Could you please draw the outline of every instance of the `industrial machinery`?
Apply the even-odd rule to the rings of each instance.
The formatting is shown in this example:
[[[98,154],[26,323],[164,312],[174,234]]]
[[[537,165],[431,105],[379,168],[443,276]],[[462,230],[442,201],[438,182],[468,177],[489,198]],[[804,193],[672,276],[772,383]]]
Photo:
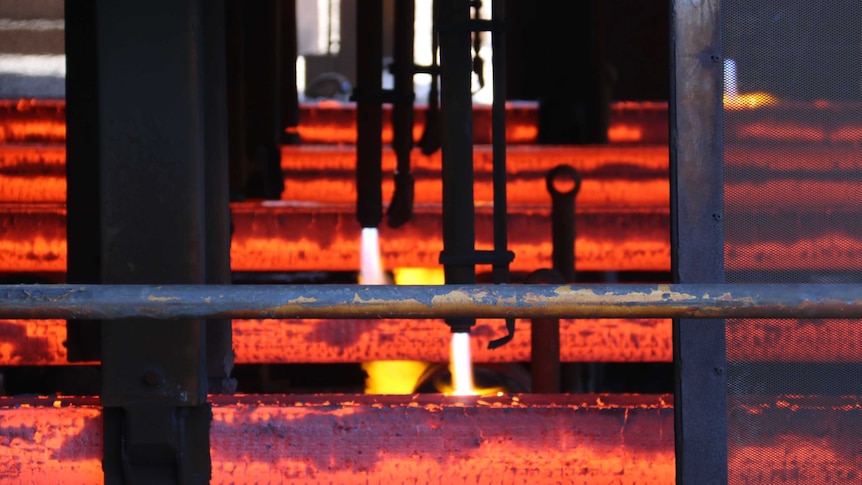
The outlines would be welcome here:
[[[548,10],[545,2],[486,0],[316,2],[328,45],[304,64],[316,83],[315,99],[302,99],[297,76],[305,9],[314,1],[160,0],[137,4],[92,0],[65,4],[66,99],[0,99],[0,372],[4,378],[0,407],[0,483],[687,483],[858,483],[860,319],[862,315],[858,235],[860,110],[859,28],[862,8],[851,2],[670,2],[659,8],[618,0],[591,0]],[[423,362],[404,394],[361,393],[371,362]],[[663,75],[630,73],[640,60],[614,56],[614,40],[632,30],[649,33],[643,44],[671,55],[649,59]],[[616,100],[614,94],[665,76],[664,98]],[[429,63],[416,63],[413,43],[422,20],[432,26]],[[446,365],[466,357],[478,380],[462,391],[445,388],[466,370]],[[416,103],[414,77],[428,78],[428,102]],[[473,103],[476,88],[492,92],[490,105]],[[430,287],[404,275],[431,274]],[[0,17],[23,13],[0,2]]]

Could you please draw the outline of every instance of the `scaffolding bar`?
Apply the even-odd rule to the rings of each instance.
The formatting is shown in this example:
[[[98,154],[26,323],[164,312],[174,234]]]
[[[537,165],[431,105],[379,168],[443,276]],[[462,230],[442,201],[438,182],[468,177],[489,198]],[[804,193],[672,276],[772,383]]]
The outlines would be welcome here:
[[[698,284],[528,285],[440,285],[436,286],[288,285],[0,285],[0,319],[101,319],[138,318],[166,319],[259,318],[659,318],[862,318],[862,284]]]

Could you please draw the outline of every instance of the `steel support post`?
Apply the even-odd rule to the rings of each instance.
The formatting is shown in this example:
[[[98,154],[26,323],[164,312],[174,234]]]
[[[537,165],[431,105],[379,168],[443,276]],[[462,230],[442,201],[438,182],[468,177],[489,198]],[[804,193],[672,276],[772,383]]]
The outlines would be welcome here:
[[[722,94],[722,72],[719,2],[674,0],[671,5],[670,177],[671,185],[671,267],[674,283],[719,283],[724,281]],[[673,336],[675,379],[675,435],[677,484],[727,484],[726,334],[724,320],[695,321],[682,319],[673,322]]]
[[[98,143],[101,219],[101,281],[108,283],[204,283],[207,279],[207,187],[205,157],[221,150],[205,133],[214,110],[206,109],[205,73],[216,67],[207,61],[204,22],[206,8],[201,0],[122,3],[98,0],[96,17],[98,92]],[[102,322],[102,343],[104,450],[103,470],[106,484],[147,483],[208,483],[210,476],[209,439],[210,410],[207,401],[206,333],[203,322],[196,320],[155,323],[131,318],[120,326]]]
[[[98,125],[96,0],[65,1],[65,44],[67,64],[66,75],[66,109],[67,119],[66,152],[67,266],[67,281],[71,283],[100,283],[101,256],[100,249],[101,225],[98,216],[100,204],[98,151],[100,131],[92,128]],[[68,321],[67,326],[67,338],[68,360],[72,362],[100,360],[101,356],[100,341],[101,337],[99,321]]]
[[[280,162],[280,146],[283,130],[281,119],[282,108],[281,99],[281,44],[280,31],[282,2],[278,0],[262,0],[249,2],[240,2],[242,28],[244,88],[245,160],[248,165],[248,178],[242,190],[244,196],[250,198],[280,199],[284,186]]]
[[[229,284],[231,280],[230,259],[230,226],[228,141],[225,135],[228,130],[226,47],[226,0],[209,0],[203,4],[204,83],[203,84],[204,108],[204,178],[205,242],[204,246],[205,272],[204,282],[208,284]],[[209,393],[232,393],[236,387],[236,382],[231,377],[234,356],[232,344],[232,328],[230,319],[206,321],[207,371]]]
[[[301,142],[298,133],[298,127],[300,120],[296,65],[298,53],[298,42],[296,0],[282,0],[280,9],[281,21],[279,36],[280,42],[280,54],[279,58],[281,74],[280,93],[281,110],[280,114],[281,130],[280,135],[282,144],[297,144]]]
[[[466,0],[435,0],[439,17],[436,24],[440,53],[440,65],[442,132],[442,193],[443,250],[439,260],[444,266],[445,281],[449,283],[468,284],[475,282],[475,224],[473,154],[473,114],[471,89],[472,73],[470,18],[470,2]],[[449,320],[454,331],[468,331],[474,322],[470,320]]]
[[[393,62],[391,69],[394,84],[392,104],[392,130],[393,134],[392,147],[396,156],[397,164],[394,176],[394,191],[391,203],[387,211],[388,227],[397,228],[409,221],[412,215],[414,196],[414,181],[411,171],[411,155],[413,147],[414,103],[415,98],[413,80],[415,68],[414,61],[414,37],[415,5],[414,0],[403,0],[395,3],[394,9]]]
[[[382,142],[381,138],[383,93],[382,88],[383,26],[383,0],[370,0],[357,7],[356,30],[357,85],[354,95],[357,105],[357,157],[356,174],[357,194],[356,209],[358,221],[363,228],[377,228],[382,218]]]

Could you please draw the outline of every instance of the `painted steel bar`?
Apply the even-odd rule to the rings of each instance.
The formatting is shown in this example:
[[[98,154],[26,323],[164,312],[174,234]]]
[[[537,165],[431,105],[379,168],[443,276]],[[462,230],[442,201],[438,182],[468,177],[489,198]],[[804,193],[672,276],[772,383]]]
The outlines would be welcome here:
[[[0,318],[13,319],[21,318],[114,319],[130,317],[160,319],[207,318],[514,318],[862,318],[862,284],[696,284],[616,285],[475,285],[402,286],[394,285],[367,286],[359,285],[10,285],[0,285]]]

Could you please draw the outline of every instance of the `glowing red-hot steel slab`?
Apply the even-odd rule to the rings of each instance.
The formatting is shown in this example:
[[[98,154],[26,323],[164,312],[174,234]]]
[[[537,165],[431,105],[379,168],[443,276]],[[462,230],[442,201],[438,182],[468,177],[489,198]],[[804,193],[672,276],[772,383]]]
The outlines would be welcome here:
[[[359,229],[352,207],[315,204],[274,203],[240,203],[231,205],[234,230],[231,251],[231,263],[233,271],[350,271],[359,269]],[[668,214],[651,211],[626,211],[620,212],[584,211],[579,214],[579,224],[592,229],[580,231],[577,246],[578,267],[584,270],[667,270],[669,263],[669,243]],[[0,204],[0,227],[4,231],[0,246],[0,272],[64,272],[66,264],[65,209],[62,204]],[[411,222],[396,230],[381,226],[380,237],[384,267],[437,267],[442,245],[439,209],[417,207]],[[534,210],[523,209],[510,214],[510,248],[518,255],[511,267],[515,270],[531,271],[551,264],[550,222],[547,207]],[[489,207],[477,210],[477,248],[492,248],[492,215]]]
[[[745,243],[737,242],[726,248],[725,263],[727,269],[732,271],[753,270],[788,271],[797,270],[820,271],[844,271],[858,267],[862,261],[862,238],[849,235],[838,231],[834,231],[803,239],[766,241]]]
[[[628,483],[671,484],[674,476],[673,415],[671,396],[533,395],[490,397],[447,397],[435,394],[412,396],[213,396],[213,420],[210,434],[214,484],[291,483],[387,484],[400,483],[483,483],[518,484],[569,483],[608,484]],[[101,481],[101,424],[94,398],[30,399],[0,399],[0,438],[6,445],[0,449],[0,477],[20,483],[57,483],[74,476],[76,481],[92,483]]]
[[[336,101],[322,101],[315,103],[303,103],[300,108],[300,121],[294,132],[298,133],[304,144],[356,144],[356,105],[352,103],[344,103]],[[536,143],[538,136],[538,103],[526,102],[508,102],[506,108],[507,116],[506,139],[509,144]],[[476,105],[473,110],[474,114],[474,143],[490,143],[492,131],[491,106]],[[425,107],[416,106],[414,112],[413,139],[417,140],[421,138],[425,123]],[[391,143],[393,134],[391,123],[391,105],[384,105],[382,139],[384,143]]]
[[[65,272],[66,266],[65,208],[63,204],[0,204],[0,230],[3,234],[0,238],[0,272]]]
[[[451,330],[440,320],[233,320],[233,346],[238,364],[272,363],[351,363],[378,360],[417,360],[431,362],[447,362]],[[670,320],[620,319],[561,320],[561,360],[565,362],[671,362],[672,356]],[[0,365],[22,366],[67,365],[65,320],[0,320]],[[471,349],[474,361],[484,363],[527,362],[531,359],[530,320],[517,320],[517,337],[506,346],[493,350],[486,349],[488,342],[506,333],[504,321],[480,319],[472,330]]]
[[[550,204],[543,176],[556,165],[568,164],[578,169],[584,180],[576,202],[583,207],[669,207],[668,154],[666,146],[636,146],[511,146],[508,151],[508,201],[511,206]],[[746,169],[752,176],[747,180],[727,180],[725,187],[727,210],[732,213],[755,209],[782,208],[810,212],[858,207],[862,202],[862,195],[856,179],[862,165],[853,146],[845,145],[826,151],[815,145],[800,145],[779,155],[756,144],[737,145],[726,147],[726,162],[737,173]],[[355,148],[347,146],[284,146],[282,150],[282,168],[287,184],[281,200],[352,204],[355,200]],[[0,201],[61,202],[65,200],[65,149],[56,145],[1,145],[0,150]],[[439,203],[442,191],[439,154],[424,157],[418,149],[413,152],[412,166],[415,178],[415,200],[417,204]],[[492,201],[491,155],[489,146],[477,146],[474,155],[476,201]],[[391,150],[385,150],[382,162],[384,173],[395,173],[395,159]],[[383,196],[386,201],[391,199],[393,188],[392,176],[383,178]],[[793,200],[777,206],[775,194],[795,193]],[[844,172],[846,176],[836,180],[835,173]]]
[[[30,100],[0,101],[0,143],[27,142],[65,142],[65,102]],[[299,135],[306,144],[324,143],[329,144],[355,144],[356,137],[355,104],[332,101],[322,101],[315,103],[301,103],[300,108],[300,125],[289,130]],[[657,102],[624,102],[611,104],[609,138],[612,143],[667,143],[667,103]],[[534,102],[513,102],[507,102],[507,143],[512,144],[528,144],[536,142],[538,135],[538,104]],[[477,105],[474,109],[474,142],[479,143],[491,143],[491,107]],[[414,116],[414,139],[419,140],[424,129],[425,107],[416,106]],[[389,106],[384,106],[384,124],[382,138],[388,144],[392,138]]]
[[[855,320],[832,320],[828,319],[816,320],[795,319],[769,320],[728,319],[727,324],[727,361],[762,362],[824,362],[859,363],[862,359],[862,322]]]
[[[858,452],[862,443],[862,436],[858,431],[862,425],[862,403],[858,396],[766,396],[728,395],[728,403],[730,411],[728,422],[729,432],[728,455],[729,484],[752,485],[786,483],[825,484],[854,484],[859,482]]]
[[[306,207],[287,204],[270,204],[265,206],[236,204],[232,206],[235,231],[232,247],[231,261],[234,270],[253,271],[284,270],[290,268],[316,270],[354,269],[359,267],[357,244],[359,233],[352,208],[310,210]],[[579,224],[593,229],[580,231],[576,243],[578,268],[584,270],[666,270],[669,264],[668,215],[651,211],[603,212],[580,212]],[[417,207],[410,222],[399,229],[380,228],[381,251],[385,268],[404,267],[437,267],[442,245],[442,223],[437,209]],[[547,209],[513,210],[509,216],[509,249],[517,254],[511,269],[528,271],[551,265],[550,220]],[[492,248],[492,216],[490,208],[478,208],[476,216],[477,249]]]
[[[667,207],[669,195],[667,172],[668,168],[668,152],[666,146],[511,146],[507,151],[508,201],[511,206],[522,204],[550,205],[550,197],[545,186],[545,175],[559,164],[571,165],[579,171],[584,181],[578,196],[578,204],[582,206],[623,207]],[[355,150],[350,147],[282,147],[282,166],[287,187],[282,195],[283,200],[309,200],[346,203],[355,201]],[[425,157],[416,149],[412,157],[412,170],[415,180],[415,201],[419,204],[440,202],[442,193],[440,153]],[[493,200],[491,147],[478,145],[474,150],[475,199],[480,202]],[[382,162],[384,174],[392,174],[395,170],[395,158],[392,150],[385,150]],[[393,189],[392,176],[385,176],[383,183],[384,200],[390,200]]]
[[[668,132],[668,102],[642,102],[622,101],[611,104],[610,117],[611,121],[608,130],[608,139],[610,143],[651,143],[667,145],[669,139]]]
[[[824,101],[808,103],[781,101],[770,105],[758,107],[753,109],[725,110],[725,141],[729,143],[743,142],[787,142],[844,143],[857,144],[862,136],[862,103],[831,103]],[[804,115],[805,122],[799,122]]]
[[[359,229],[350,205],[274,202],[232,204],[235,231],[231,251],[232,269],[236,271],[350,271],[359,269]],[[728,270],[844,270],[855,267],[862,261],[862,236],[852,222],[856,213],[832,210],[824,214],[797,212],[752,214],[769,219],[786,218],[788,231],[773,230],[756,239],[757,224],[749,233],[728,232],[726,262]],[[670,259],[668,213],[654,209],[609,211],[585,207],[578,210],[577,267],[584,271],[629,270],[667,271]],[[65,210],[62,204],[0,204],[0,227],[4,231],[0,243],[0,272],[64,272],[66,263]],[[397,230],[381,227],[380,240],[384,267],[437,267],[442,244],[439,235],[443,232],[437,207],[417,206],[412,221]],[[519,207],[510,212],[510,249],[517,254],[511,269],[524,272],[549,266],[552,252],[548,209]],[[477,210],[477,249],[492,248],[491,208],[479,206]],[[796,227],[804,227],[803,236],[791,232]]]
[[[511,206],[528,204],[549,205],[544,176],[558,164],[568,164],[579,170],[585,181],[577,198],[579,205],[609,207],[667,207],[669,194],[668,177],[668,152],[666,146],[511,146],[508,151],[508,201]],[[281,164],[286,183],[281,200],[352,203],[356,200],[355,181],[356,153],[354,146],[284,146],[282,150]],[[39,202],[65,202],[65,149],[58,145],[20,145],[0,145],[0,195],[0,201]],[[415,200],[417,204],[440,203],[442,193],[440,152],[425,157],[417,148],[412,155],[412,167],[415,180]],[[489,146],[476,146],[474,158],[476,184],[474,190],[477,201],[493,201],[491,150]],[[396,170],[394,153],[386,148],[381,161],[384,173],[391,174]],[[383,178],[383,200],[391,200],[393,189],[392,176]]]
[[[65,101],[59,100],[37,100],[24,99],[20,100],[0,100],[0,143],[10,143],[26,141],[61,143],[65,141],[66,134],[65,115]]]
[[[419,360],[433,362],[448,362],[449,328],[438,320],[233,320],[233,345],[238,363],[346,363],[376,360]],[[757,320],[729,320],[727,327],[727,358],[731,361],[767,362],[859,362],[862,349],[862,326],[857,321]],[[672,356],[670,320],[625,319],[561,320],[561,361],[566,362],[671,362]],[[65,320],[0,320],[0,366],[67,365]],[[472,331],[472,355],[477,363],[530,362],[530,320],[518,320],[516,339],[499,349],[487,350],[487,342],[506,333],[503,321],[479,319]]]

